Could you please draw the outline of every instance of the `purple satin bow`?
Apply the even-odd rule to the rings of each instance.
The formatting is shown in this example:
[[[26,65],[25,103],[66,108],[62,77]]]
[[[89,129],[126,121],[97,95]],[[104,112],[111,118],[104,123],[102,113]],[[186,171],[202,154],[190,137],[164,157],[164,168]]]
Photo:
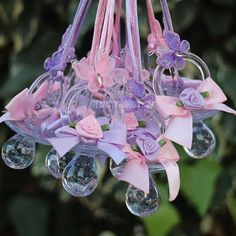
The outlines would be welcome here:
[[[89,139],[77,134],[76,129],[66,126],[57,129],[55,132],[56,137],[47,139],[52,145],[61,157],[65,155],[69,151],[73,148],[80,143],[87,145],[93,145],[106,153],[113,159],[116,164],[118,164],[124,160],[126,156],[122,149],[126,143],[127,130],[124,124],[109,124],[109,130],[103,132],[103,137],[99,139]],[[102,122],[100,118],[100,123],[104,122],[104,118]]]

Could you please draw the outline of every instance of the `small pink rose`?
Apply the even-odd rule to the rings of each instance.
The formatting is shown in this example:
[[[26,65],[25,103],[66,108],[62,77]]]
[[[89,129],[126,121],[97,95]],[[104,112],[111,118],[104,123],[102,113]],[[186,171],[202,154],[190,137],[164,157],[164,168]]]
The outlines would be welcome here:
[[[94,139],[99,139],[103,137],[103,133],[101,129],[100,125],[98,121],[93,115],[90,115],[88,116],[79,122],[76,126],[76,130],[78,135],[82,136],[82,137]]]
[[[135,130],[139,125],[136,117],[134,113],[126,113],[124,117],[124,122],[127,127],[128,130]]]

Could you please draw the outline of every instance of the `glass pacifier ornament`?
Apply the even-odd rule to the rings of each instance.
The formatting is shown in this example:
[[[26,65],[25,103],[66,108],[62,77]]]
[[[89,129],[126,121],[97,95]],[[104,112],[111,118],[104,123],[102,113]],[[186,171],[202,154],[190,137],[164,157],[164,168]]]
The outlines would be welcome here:
[[[68,88],[68,81],[75,75],[70,73],[66,76],[64,75],[64,71],[69,61],[75,58],[74,48],[76,40],[82,24],[83,19],[85,16],[91,1],[90,0],[80,1],[73,24],[67,30],[63,37],[62,42],[59,48],[50,59],[47,59],[45,63],[45,68],[47,72],[42,75],[31,85],[30,89],[27,88],[14,97],[6,107],[6,113],[0,118],[0,122],[4,122],[18,134],[7,141],[3,147],[2,152],[2,156],[6,164],[12,168],[21,169],[28,167],[32,162],[34,158],[36,142],[48,144],[43,135],[42,128],[45,124],[53,120],[58,119],[57,113],[64,93]],[[19,148],[20,146],[22,150],[22,154]],[[27,151],[27,155],[23,154]]]
[[[154,81],[155,83],[154,88],[160,88],[156,90],[157,98],[157,105],[160,113],[163,114],[161,110],[165,105],[162,100],[163,99],[171,98],[173,103],[176,99],[175,106],[177,107],[176,111],[182,108],[186,108],[181,115],[185,117],[170,118],[166,132],[166,137],[177,143],[181,144],[189,155],[194,158],[201,158],[209,156],[214,151],[216,144],[216,139],[213,133],[207,125],[202,121],[216,114],[215,110],[207,107],[207,105],[203,108],[206,103],[205,99],[209,97],[204,98],[204,96],[208,96],[208,92],[205,88],[201,89],[201,84],[210,77],[209,70],[201,71],[201,75],[205,75],[202,79],[203,82],[199,81],[192,83],[188,81],[191,79],[185,79],[178,77],[179,70],[174,72],[177,73],[171,79],[163,76],[166,68],[160,66],[154,73]],[[174,83],[181,83],[183,87],[178,86],[179,91],[175,92],[175,96],[165,96],[165,91],[163,88],[163,78],[174,80]],[[185,61],[191,62],[198,68],[207,68],[205,64],[201,60],[201,59],[189,53],[186,53]],[[173,115],[175,111],[171,108]],[[186,137],[178,137],[181,135]]]
[[[94,31],[94,35],[91,52],[88,57],[78,61],[73,61],[72,66],[74,68],[78,82],[70,88],[65,96],[59,115],[69,121],[55,131],[55,136],[47,139],[58,153],[60,158],[66,155],[71,149],[74,153],[74,156],[69,164],[64,169],[62,176],[62,183],[65,190],[70,194],[74,196],[81,197],[87,196],[95,190],[98,180],[97,160],[103,165],[104,161],[110,156],[117,164],[126,157],[121,150],[125,143],[126,133],[126,128],[122,121],[122,110],[118,103],[114,102],[119,91],[114,92],[112,88],[115,84],[116,70],[116,61],[111,54],[111,46],[112,34],[114,26],[114,19],[115,0],[110,1],[102,0],[99,3]],[[122,71],[119,67],[119,76]]]
[[[185,40],[181,40],[178,34],[174,32],[168,6],[165,0],[160,0],[162,8],[164,27],[165,29],[163,33],[158,22],[154,18],[151,2],[147,0],[147,4],[149,12],[149,17],[152,33],[148,36],[149,48],[151,54],[155,53],[157,57],[157,67],[153,74],[153,88],[156,94],[157,108],[158,112],[166,119],[166,126],[165,137],[183,146],[188,155],[194,158],[202,158],[208,156],[214,149],[216,145],[216,140],[214,134],[203,122],[203,120],[216,114],[217,110],[221,110],[229,113],[236,114],[234,110],[223,104],[227,99],[223,92],[219,87],[212,79],[207,65],[197,56],[189,52],[190,48],[190,44]],[[180,73],[186,66],[186,62],[192,63],[200,72],[202,80],[191,81],[192,79],[180,77]],[[166,74],[167,71],[170,75]]]
[[[127,103],[127,97],[123,99],[125,110],[124,121],[128,130],[127,137],[127,143],[123,150],[127,158],[117,165],[114,161],[110,160],[110,169],[112,174],[118,179],[129,183],[126,195],[126,206],[132,214],[142,217],[150,215],[157,211],[160,205],[160,198],[158,190],[152,178],[152,174],[165,170],[168,176],[170,188],[170,200],[173,200],[177,195],[179,188],[179,170],[176,162],[179,158],[178,154],[171,142],[162,138],[161,134],[163,131],[163,124],[159,118],[157,113],[151,109],[147,104],[142,104],[137,108],[138,101]],[[127,45],[126,49],[130,54],[132,69],[126,85],[130,91],[141,91],[146,94],[151,96],[153,92],[144,82],[140,76],[142,71],[140,43],[137,14],[137,1],[130,1],[126,0],[126,16],[127,38]],[[133,107],[128,108],[128,104]],[[125,92],[123,96],[127,96]],[[140,56],[133,56],[135,54]],[[134,108],[134,103],[136,107]]]

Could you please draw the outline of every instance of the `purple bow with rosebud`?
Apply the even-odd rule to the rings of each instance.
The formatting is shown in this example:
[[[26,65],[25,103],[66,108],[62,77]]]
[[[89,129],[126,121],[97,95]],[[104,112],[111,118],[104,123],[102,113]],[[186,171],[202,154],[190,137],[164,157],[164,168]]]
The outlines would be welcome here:
[[[157,59],[157,64],[167,69],[174,68],[178,69],[179,70],[183,69],[185,65],[185,62],[183,58],[183,54],[187,53],[190,49],[190,45],[188,41],[187,40],[183,40],[181,41],[180,37],[177,33],[169,31],[165,31],[163,35],[164,41],[165,42],[167,47],[163,47],[158,49],[158,53],[159,55]]]
[[[142,82],[138,82],[134,79],[132,78],[128,80],[127,86],[130,93],[129,95],[124,95],[122,98],[122,100],[124,107],[125,112],[129,113],[132,112],[137,112],[141,115],[145,116],[148,112],[150,110],[154,107],[155,100],[155,96],[152,94],[148,94],[146,93],[144,84]]]

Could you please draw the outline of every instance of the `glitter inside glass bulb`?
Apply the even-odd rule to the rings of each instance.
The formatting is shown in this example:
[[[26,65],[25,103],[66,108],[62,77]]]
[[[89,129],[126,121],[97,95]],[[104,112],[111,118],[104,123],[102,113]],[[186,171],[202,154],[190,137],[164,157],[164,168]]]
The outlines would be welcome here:
[[[79,154],[77,158],[73,161],[69,163],[63,172],[63,176],[62,181],[64,189],[70,194],[77,197],[84,197],[90,195],[95,189],[98,183],[98,173],[97,166],[95,158],[91,156],[84,153],[83,154]]]
[[[201,122],[197,123],[195,123],[193,127],[193,138],[192,147],[191,149],[185,148],[185,152],[191,157],[193,158],[200,159],[208,156],[215,150],[216,144],[216,139],[214,134],[211,130],[205,123]]]
[[[146,193],[139,189],[131,185],[128,187],[126,195],[126,205],[130,212],[135,215],[141,217],[145,217],[151,215],[157,211],[160,205],[160,198],[159,193],[155,184],[151,177],[150,179],[150,184],[149,193]]]
[[[2,158],[7,166],[14,169],[24,169],[31,165],[34,159],[35,155],[35,142],[31,139],[25,136],[18,134],[17,134],[12,137],[3,145],[2,150]]]
[[[123,172],[126,165],[128,161],[129,160],[125,159],[119,164],[117,165],[111,158],[110,163],[110,170],[112,174],[115,178],[119,178]]]
[[[51,149],[51,151],[47,154],[45,162],[50,174],[55,177],[55,178],[60,179],[62,178],[62,174],[66,166],[76,157],[76,153],[72,151],[71,151],[67,153],[62,157],[59,156],[55,149]]]

